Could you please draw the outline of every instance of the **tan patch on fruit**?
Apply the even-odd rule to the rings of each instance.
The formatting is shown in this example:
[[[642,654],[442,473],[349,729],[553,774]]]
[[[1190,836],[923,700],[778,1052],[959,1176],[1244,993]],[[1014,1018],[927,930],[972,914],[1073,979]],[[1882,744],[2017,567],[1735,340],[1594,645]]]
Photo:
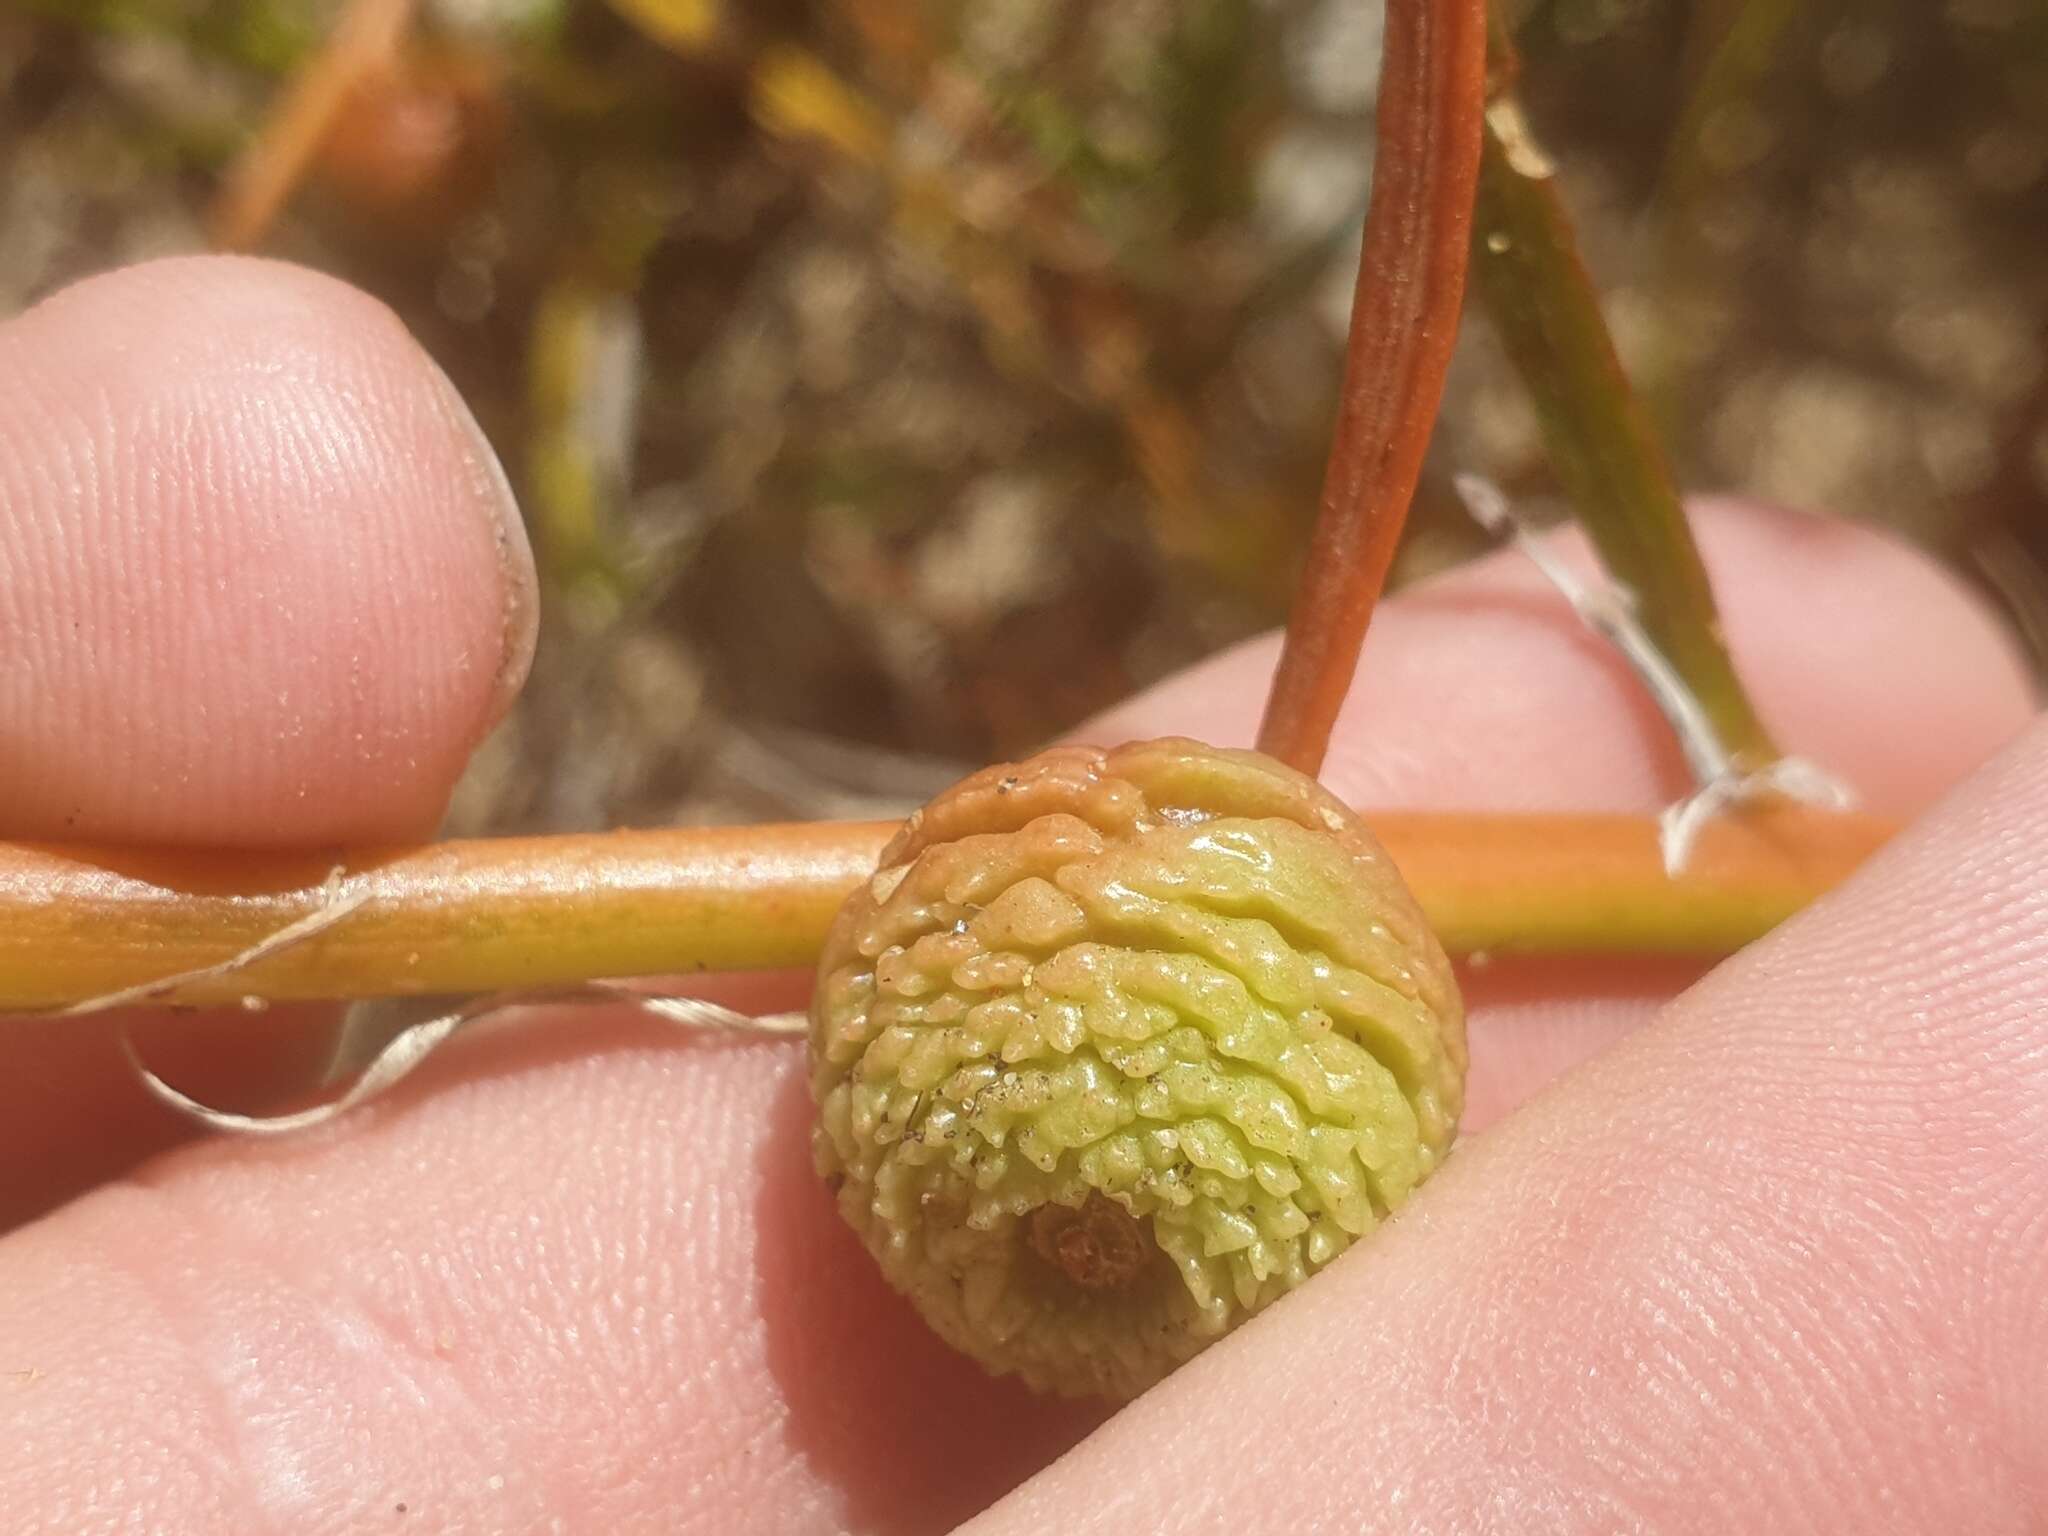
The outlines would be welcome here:
[[[1091,1291],[1122,1289],[1137,1278],[1152,1247],[1142,1228],[1122,1206],[1093,1193],[1078,1211],[1061,1206],[1042,1206],[1032,1213],[1029,1224],[1031,1245],[1041,1258],[1058,1268],[1072,1283]]]

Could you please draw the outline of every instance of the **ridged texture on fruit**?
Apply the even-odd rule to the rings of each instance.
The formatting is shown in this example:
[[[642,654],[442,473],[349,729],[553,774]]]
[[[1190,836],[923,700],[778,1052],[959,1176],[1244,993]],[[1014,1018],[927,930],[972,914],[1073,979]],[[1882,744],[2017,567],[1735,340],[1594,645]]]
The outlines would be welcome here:
[[[914,815],[840,914],[823,955],[811,1026],[817,1164],[889,1278],[953,1345],[1044,1390],[1128,1398],[1316,1271],[1397,1207],[1448,1151],[1461,1105],[1465,1060],[1462,1009],[1447,961],[1387,857],[1359,819],[1311,780],[1261,755],[1166,739],[1107,751],[1066,748],[973,775]]]

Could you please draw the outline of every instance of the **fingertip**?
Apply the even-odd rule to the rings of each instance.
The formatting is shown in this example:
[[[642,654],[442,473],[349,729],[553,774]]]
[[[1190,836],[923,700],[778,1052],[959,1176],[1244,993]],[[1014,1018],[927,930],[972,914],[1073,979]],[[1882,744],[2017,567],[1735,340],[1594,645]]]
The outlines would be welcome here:
[[[454,383],[429,354],[420,351],[438,387],[447,427],[465,446],[473,497],[487,512],[504,600],[503,642],[479,738],[508,714],[528,676],[538,641],[540,610],[536,564],[515,492],[495,448]]]
[[[509,697],[532,646],[532,559],[497,462],[454,392],[389,308],[343,283],[297,267],[245,258],[162,260],[85,280],[0,328],[0,559],[20,573],[0,602],[0,651],[13,659],[0,692],[0,772],[12,834],[261,846],[390,838],[428,831],[473,746]]]

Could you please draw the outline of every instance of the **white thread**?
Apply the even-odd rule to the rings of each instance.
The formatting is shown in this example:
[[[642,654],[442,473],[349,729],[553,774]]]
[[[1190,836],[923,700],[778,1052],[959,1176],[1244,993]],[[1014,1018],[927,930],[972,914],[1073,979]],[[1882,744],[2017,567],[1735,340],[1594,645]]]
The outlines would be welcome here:
[[[367,884],[351,892],[343,889],[345,870],[338,865],[330,871],[322,887],[321,906],[224,961],[80,1001],[53,1012],[58,1017],[80,1016],[160,1000],[188,987],[228,977],[325,932],[363,906],[372,894]]]
[[[278,1115],[246,1115],[212,1108],[176,1089],[144,1064],[124,1032],[121,1046],[148,1093],[175,1112],[214,1131],[251,1136],[291,1134],[325,1125],[380,1097],[409,1075],[462,1029],[514,1008],[544,1004],[605,1002],[625,1004],[677,1026],[785,1036],[799,1034],[807,1027],[807,1016],[799,1012],[754,1016],[700,999],[677,994],[640,992],[615,982],[595,981],[580,984],[503,992],[476,999],[448,1013],[409,1026],[388,1042],[338,1098],[304,1110]]]
[[[276,1115],[246,1115],[210,1107],[179,1090],[145,1065],[125,1029],[118,1034],[121,1048],[144,1088],[161,1103],[187,1119],[214,1131],[250,1136],[275,1136],[320,1127],[379,1097],[409,1075],[461,1029],[515,1007],[549,1003],[621,1002],[678,1026],[782,1035],[801,1033],[807,1017],[799,1013],[753,1016],[690,996],[636,990],[617,982],[592,981],[569,985],[502,992],[475,999],[450,1012],[407,1027],[386,1044],[338,1098],[306,1110]],[[57,1016],[78,1016],[155,1001],[198,983],[220,981],[326,932],[369,900],[368,885],[349,893],[343,889],[345,870],[336,866],[325,879],[321,906],[222,962],[90,998],[57,1011]]]
[[[1598,590],[1582,584],[1522,519],[1499,488],[1476,474],[1455,475],[1453,485],[1473,519],[1488,531],[1509,538],[1567,600],[1581,621],[1616,647],[1670,724],[1698,788],[1689,796],[1665,808],[1658,819],[1660,851],[1667,878],[1681,875],[1703,828],[1728,809],[1777,796],[1838,811],[1854,807],[1854,795],[1846,785],[1809,760],[1787,756],[1753,772],[1740,768],[1722,741],[1703,705],[1636,619],[1634,594],[1610,577]]]

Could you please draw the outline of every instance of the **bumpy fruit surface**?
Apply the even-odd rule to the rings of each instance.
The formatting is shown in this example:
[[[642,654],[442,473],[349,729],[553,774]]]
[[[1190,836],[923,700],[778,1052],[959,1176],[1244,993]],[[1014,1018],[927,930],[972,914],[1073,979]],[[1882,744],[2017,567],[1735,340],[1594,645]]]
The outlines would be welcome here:
[[[1044,1390],[1131,1397],[1327,1263],[1393,1211],[1446,1155],[1461,1105],[1465,1059],[1462,1010],[1448,963],[1391,863],[1359,819],[1310,779],[1257,754],[1167,739],[1106,752],[1070,747],[973,775],[913,816],[839,915],[823,955],[811,1022],[816,1161],[889,1279],[953,1345]]]

